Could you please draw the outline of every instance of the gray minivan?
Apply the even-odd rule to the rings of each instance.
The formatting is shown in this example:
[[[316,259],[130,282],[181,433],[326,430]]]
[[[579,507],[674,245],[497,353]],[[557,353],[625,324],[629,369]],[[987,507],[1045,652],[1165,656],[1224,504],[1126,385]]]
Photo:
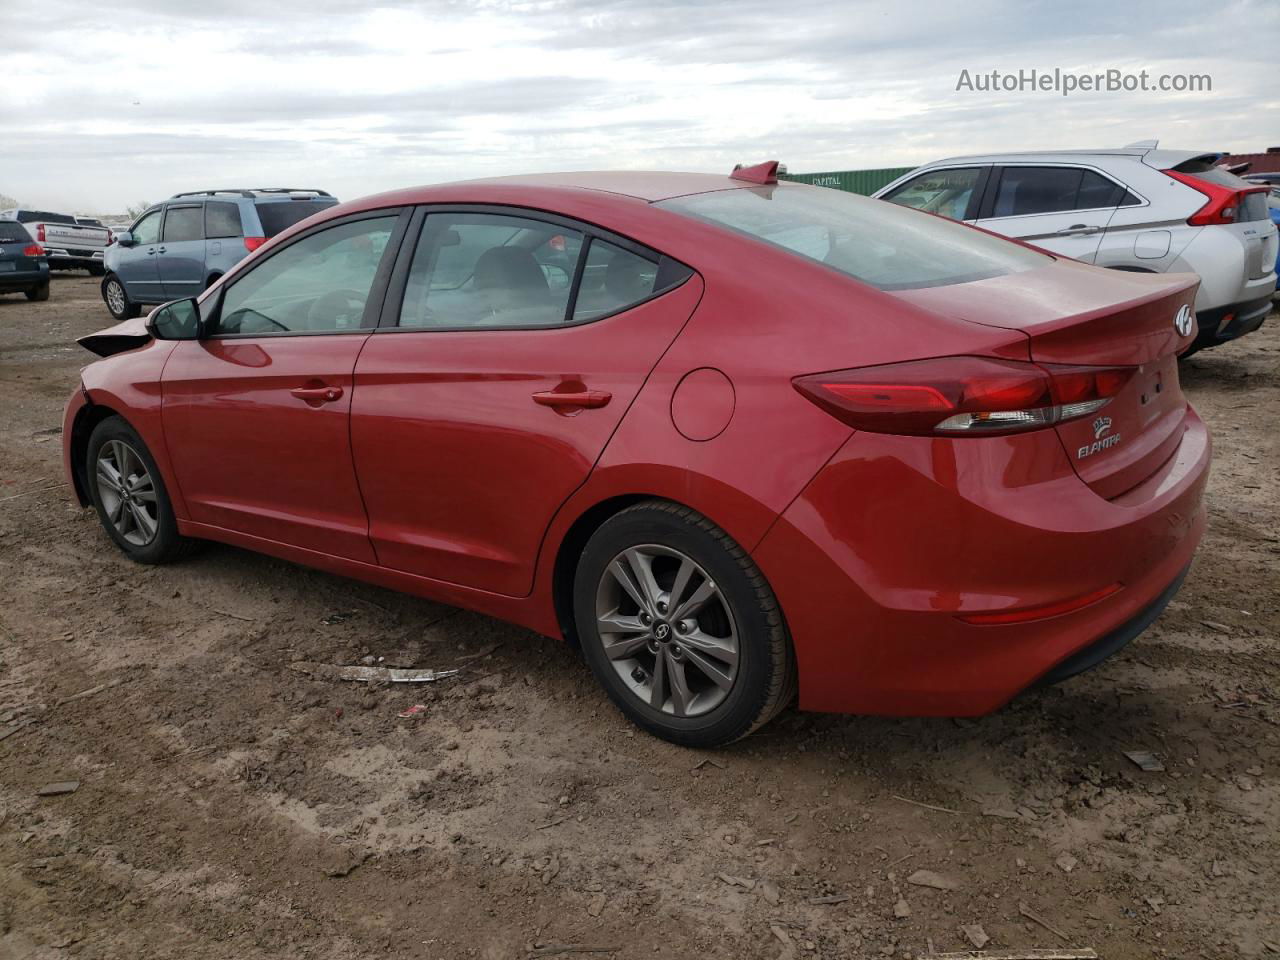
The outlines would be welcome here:
[[[143,306],[198,295],[234,265],[273,236],[317,212],[339,202],[324,190],[285,188],[260,188],[182,192],[144,212],[128,230],[117,234],[105,254],[106,273],[100,292],[111,314],[119,320],[139,316]]]

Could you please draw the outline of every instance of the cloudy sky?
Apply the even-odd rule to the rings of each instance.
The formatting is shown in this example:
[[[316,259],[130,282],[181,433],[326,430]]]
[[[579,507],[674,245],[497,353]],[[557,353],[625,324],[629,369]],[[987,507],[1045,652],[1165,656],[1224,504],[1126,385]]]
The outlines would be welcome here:
[[[845,0],[390,0],[39,0],[0,0],[5,76],[0,100],[0,192],[31,204],[103,213],[189,189],[248,185],[321,186],[346,199],[396,186],[507,173],[624,167],[728,172],[734,162],[781,158],[795,172],[899,166],[966,152],[1115,145],[1157,136],[1167,146],[1246,151],[1280,144],[1280,108],[1276,93],[1280,6],[1275,0],[1091,0],[862,3]],[[959,75],[1032,69],[1094,73],[1112,69],[1212,76],[1212,92],[1165,94],[956,91]]]

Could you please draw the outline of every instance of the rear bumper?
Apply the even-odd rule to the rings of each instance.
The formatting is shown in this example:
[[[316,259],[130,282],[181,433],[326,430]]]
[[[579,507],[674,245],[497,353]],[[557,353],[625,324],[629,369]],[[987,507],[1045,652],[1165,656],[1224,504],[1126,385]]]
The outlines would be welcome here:
[[[81,250],[46,246],[46,252],[51,266],[87,267],[91,265],[104,263],[104,250]]]
[[[1233,340],[1259,329],[1272,309],[1272,296],[1269,292],[1265,297],[1197,313],[1198,334],[1192,348],[1201,349]]]
[[[37,269],[0,273],[0,292],[26,291],[49,281],[49,268],[47,264],[43,264]]]
[[[1212,452],[1207,429],[1189,410],[1182,440],[1172,458],[1138,488],[1108,501],[1078,480],[1061,451],[1029,434],[1000,441],[951,441],[855,434],[771,529],[753,555],[777,594],[795,643],[802,709],[888,715],[972,716],[990,712],[1042,678],[1068,675],[1128,642],[1154,619],[1190,562],[1206,526],[1202,497]],[[1015,623],[975,625],[962,619],[966,614],[1032,609],[1095,593],[1116,584],[1122,587],[1107,597],[1061,615]]]

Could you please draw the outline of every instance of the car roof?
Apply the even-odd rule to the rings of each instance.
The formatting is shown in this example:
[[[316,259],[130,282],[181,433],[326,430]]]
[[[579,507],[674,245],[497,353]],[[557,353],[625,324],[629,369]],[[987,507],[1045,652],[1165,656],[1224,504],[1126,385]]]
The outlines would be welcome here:
[[[973,163],[1002,163],[1032,161],[1078,162],[1092,158],[1117,158],[1133,160],[1161,170],[1173,168],[1187,161],[1202,158],[1209,162],[1215,162],[1222,156],[1221,152],[1197,150],[1163,149],[1141,146],[1133,146],[1111,149],[1081,149],[1046,151],[1028,151],[992,154],[957,156],[930,162],[922,166],[950,165],[958,162]]]
[[[685,195],[755,186],[747,182],[734,180],[727,175],[660,171],[583,171],[579,172],[558,172],[477,179],[403,189],[378,196],[379,202],[394,197],[398,203],[421,203],[457,200],[465,193],[481,203],[487,195],[509,194],[514,190],[527,190],[532,193],[589,191],[626,197],[650,203]]]

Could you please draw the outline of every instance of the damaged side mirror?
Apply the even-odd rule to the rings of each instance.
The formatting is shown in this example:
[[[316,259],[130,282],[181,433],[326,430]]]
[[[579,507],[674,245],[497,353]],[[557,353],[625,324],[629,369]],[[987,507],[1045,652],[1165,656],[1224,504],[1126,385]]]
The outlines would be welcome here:
[[[157,340],[198,340],[203,334],[199,305],[194,297],[170,302],[156,309],[147,320],[146,326],[149,333]]]

